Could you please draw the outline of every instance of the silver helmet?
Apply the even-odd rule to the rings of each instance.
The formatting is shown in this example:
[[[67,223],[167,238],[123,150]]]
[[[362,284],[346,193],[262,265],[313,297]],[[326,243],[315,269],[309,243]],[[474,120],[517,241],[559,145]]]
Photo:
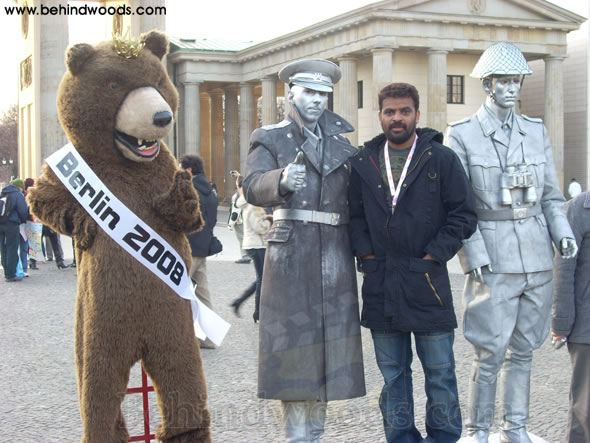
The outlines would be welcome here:
[[[519,48],[512,44],[505,42],[501,42],[488,47],[481,56],[475,66],[470,76],[482,79],[494,75],[527,75],[532,74],[532,72]]]

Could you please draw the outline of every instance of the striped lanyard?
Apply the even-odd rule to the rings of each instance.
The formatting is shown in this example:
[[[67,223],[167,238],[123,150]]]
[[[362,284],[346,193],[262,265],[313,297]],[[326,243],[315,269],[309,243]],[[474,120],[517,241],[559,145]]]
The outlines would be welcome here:
[[[384,156],[387,175],[390,189],[392,197],[392,213],[394,212],[397,202],[401,188],[406,176],[408,168],[415,150],[416,144],[418,139],[418,135],[416,134],[413,144],[407,158],[399,180],[397,188],[396,188],[392,174],[389,154],[388,145],[387,139],[384,146]]]

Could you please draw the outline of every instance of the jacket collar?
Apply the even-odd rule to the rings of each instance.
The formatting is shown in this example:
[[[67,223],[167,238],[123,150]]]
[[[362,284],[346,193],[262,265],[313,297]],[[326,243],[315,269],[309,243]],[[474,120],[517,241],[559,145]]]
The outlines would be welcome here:
[[[384,211],[389,212],[389,208],[386,199],[387,195],[379,166],[379,151],[385,144],[386,139],[385,134],[381,133],[370,141],[366,142],[364,148],[353,159],[355,167],[359,172],[363,180],[367,182],[372,193]],[[409,167],[409,173],[405,181],[409,185],[413,182],[419,171],[426,162],[422,158],[424,153],[431,145],[432,140],[442,142],[442,134],[429,128],[417,129],[418,139],[416,149]],[[399,198],[401,200],[407,188],[402,188]],[[426,156],[427,160],[431,156]]]
[[[507,158],[509,159],[514,152],[521,144],[527,134],[527,132],[523,124],[522,118],[513,112],[513,121],[511,135],[509,140],[501,129],[501,122],[496,118],[494,118],[486,108],[485,105],[482,105],[475,114],[484,135],[503,145],[508,147],[508,151]]]
[[[322,135],[323,141],[323,160],[319,155],[315,145],[306,138],[301,119],[296,111],[295,107],[291,104],[291,109],[287,117],[295,126],[294,137],[307,159],[323,178],[332,172],[344,163],[353,155],[357,152],[356,148],[338,137],[339,134],[355,130],[348,122],[333,112],[326,110],[320,117],[318,121]]]

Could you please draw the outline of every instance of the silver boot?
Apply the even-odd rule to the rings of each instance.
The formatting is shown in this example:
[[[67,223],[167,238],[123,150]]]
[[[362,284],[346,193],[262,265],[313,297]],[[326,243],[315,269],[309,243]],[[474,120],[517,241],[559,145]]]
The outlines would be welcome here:
[[[490,384],[481,384],[471,380],[469,386],[467,415],[465,424],[467,433],[466,441],[474,443],[488,443],[488,438],[491,427],[493,423],[496,388],[496,383]]]
[[[532,362],[532,351],[530,355],[518,355],[509,349],[506,355],[506,359],[500,374],[501,391],[501,395],[503,406],[503,419],[500,439],[502,443],[532,443],[526,431],[526,426],[529,422],[530,373]]]

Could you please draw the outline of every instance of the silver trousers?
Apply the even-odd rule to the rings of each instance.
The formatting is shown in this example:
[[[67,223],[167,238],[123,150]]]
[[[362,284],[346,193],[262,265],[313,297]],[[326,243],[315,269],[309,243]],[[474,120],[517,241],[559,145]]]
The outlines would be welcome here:
[[[327,402],[313,401],[282,401],[283,415],[283,423],[286,435],[286,441],[289,443],[296,443],[307,442],[320,443],[320,438],[324,432],[324,427],[326,415]]]
[[[502,434],[521,434],[529,419],[529,404],[530,376],[533,350],[541,346],[549,332],[552,295],[552,271],[523,274],[495,274],[483,269],[485,284],[479,283],[470,276],[466,280],[463,297],[464,310],[463,325],[465,338],[474,346],[475,354],[469,388],[469,402],[465,426],[469,435],[482,430],[487,433],[492,425],[497,380],[500,373],[500,394],[503,407]]]

